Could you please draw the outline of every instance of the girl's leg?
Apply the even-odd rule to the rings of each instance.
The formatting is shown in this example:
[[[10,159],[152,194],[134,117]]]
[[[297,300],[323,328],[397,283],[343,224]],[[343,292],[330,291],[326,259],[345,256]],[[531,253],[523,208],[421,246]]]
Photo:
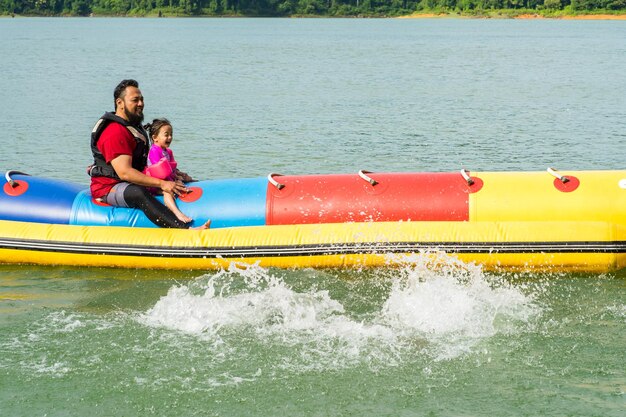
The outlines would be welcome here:
[[[168,209],[182,222],[189,223],[193,221],[193,219],[187,216],[179,210],[174,199],[173,195],[168,193],[163,194],[165,204]]]

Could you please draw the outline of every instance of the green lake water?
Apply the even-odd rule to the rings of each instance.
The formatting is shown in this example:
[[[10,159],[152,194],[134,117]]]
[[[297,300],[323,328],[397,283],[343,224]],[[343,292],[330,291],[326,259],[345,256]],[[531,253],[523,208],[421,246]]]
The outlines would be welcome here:
[[[0,265],[0,416],[624,416],[626,404],[626,271],[608,274],[495,274],[441,255],[438,268],[417,254],[405,268],[354,270],[284,270],[236,265],[219,272],[165,271]],[[87,138],[95,120],[112,106],[112,89],[123,78],[137,78],[146,99],[146,118],[167,116],[174,124],[173,149],[182,168],[199,178],[257,177],[272,172],[292,174],[380,171],[518,170],[623,169],[626,146],[626,22],[606,21],[415,19],[90,19],[0,18],[0,129],[3,139],[0,167],[88,184],[84,169],[91,161]]]

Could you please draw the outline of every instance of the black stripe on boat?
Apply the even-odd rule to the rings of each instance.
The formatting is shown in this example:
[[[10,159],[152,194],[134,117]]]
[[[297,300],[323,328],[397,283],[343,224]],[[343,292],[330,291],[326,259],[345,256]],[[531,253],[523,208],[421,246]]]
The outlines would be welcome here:
[[[626,241],[578,241],[556,242],[374,242],[326,244],[220,247],[187,247],[183,246],[173,247],[139,245],[123,246],[125,245],[33,240],[11,239],[0,239],[0,249],[24,250],[94,255],[187,258],[234,258],[332,255],[406,253],[437,251],[449,253],[468,254],[511,253],[626,253]]]

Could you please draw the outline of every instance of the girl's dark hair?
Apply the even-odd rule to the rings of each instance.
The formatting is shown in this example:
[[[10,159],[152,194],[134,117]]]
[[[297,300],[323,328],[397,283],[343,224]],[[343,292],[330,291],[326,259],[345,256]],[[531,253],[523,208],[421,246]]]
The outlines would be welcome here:
[[[150,138],[151,138],[157,135],[162,127],[167,126],[172,126],[168,119],[164,118],[157,118],[152,121],[152,122],[145,125],[144,126],[144,127],[149,134]]]

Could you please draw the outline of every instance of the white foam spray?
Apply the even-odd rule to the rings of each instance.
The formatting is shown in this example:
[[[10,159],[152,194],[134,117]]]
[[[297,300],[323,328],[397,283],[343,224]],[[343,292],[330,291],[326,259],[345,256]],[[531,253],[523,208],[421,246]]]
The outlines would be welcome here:
[[[469,351],[480,341],[497,334],[518,331],[522,328],[521,324],[526,323],[541,312],[534,300],[533,294],[526,294],[502,280],[492,279],[477,265],[464,263],[455,258],[442,254],[412,254],[404,263],[405,267],[399,270],[388,298],[381,312],[381,318],[396,334],[408,337],[421,337],[428,341],[433,348],[431,352],[439,359],[452,358]]]
[[[202,277],[191,283],[174,286],[150,309],[138,319],[148,326],[178,331],[211,341],[214,346],[235,343],[260,344],[273,352],[285,352],[284,356],[275,358],[281,368],[302,370],[338,368],[364,362],[374,367],[395,365],[418,352],[435,360],[446,360],[471,352],[478,343],[497,334],[523,331],[525,325],[542,312],[531,295],[501,280],[490,278],[478,266],[466,264],[444,255],[420,254],[403,259],[405,267],[383,270],[374,278],[387,283],[376,291],[384,291],[384,301],[374,312],[348,311],[345,306],[349,304],[339,296],[334,299],[328,289],[318,289],[312,277],[309,288],[295,290],[279,272],[264,269],[257,266],[242,266],[233,264],[226,270]]]

